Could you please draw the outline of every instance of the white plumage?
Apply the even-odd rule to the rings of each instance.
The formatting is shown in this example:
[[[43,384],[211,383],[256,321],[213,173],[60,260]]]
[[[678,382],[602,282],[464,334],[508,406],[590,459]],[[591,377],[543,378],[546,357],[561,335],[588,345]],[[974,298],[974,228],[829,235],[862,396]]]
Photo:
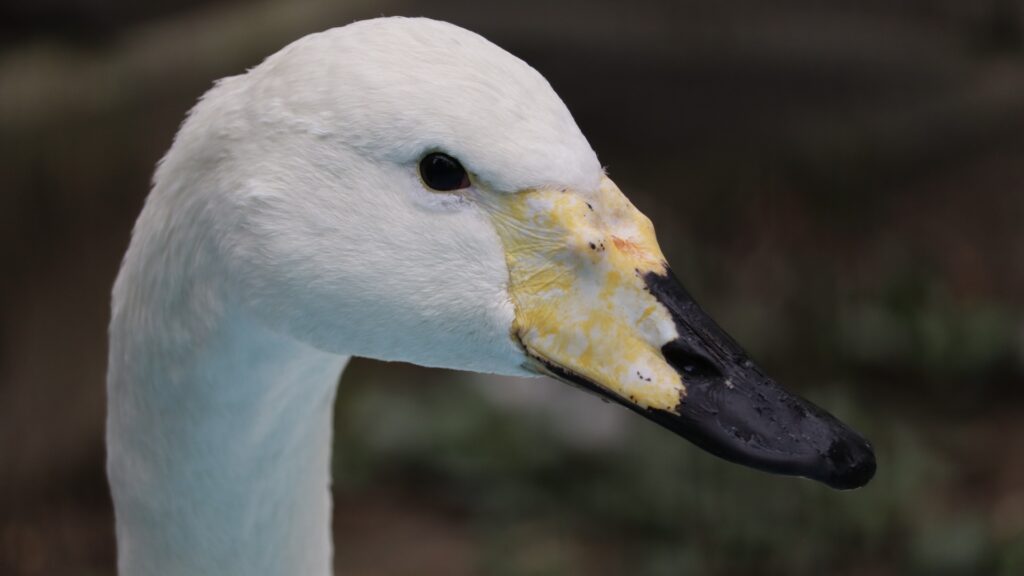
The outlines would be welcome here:
[[[121,574],[315,575],[330,573],[328,470],[332,403],[337,378],[349,355],[507,374],[523,374],[524,353],[511,336],[513,317],[504,252],[488,218],[465,198],[425,190],[416,169],[424,150],[442,149],[459,158],[480,185],[501,193],[546,186],[596,190],[602,175],[601,165],[560,99],[533,68],[477,35],[448,24],[422,19],[387,18],[361,22],[302,38],[243,75],[222,79],[193,109],[159,167],[114,289],[109,362],[108,465],[116,508]]]

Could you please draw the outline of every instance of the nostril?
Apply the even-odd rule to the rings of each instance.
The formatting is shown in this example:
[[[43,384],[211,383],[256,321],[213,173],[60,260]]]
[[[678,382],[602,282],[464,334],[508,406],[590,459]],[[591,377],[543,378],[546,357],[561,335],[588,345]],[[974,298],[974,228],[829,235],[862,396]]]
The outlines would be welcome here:
[[[706,357],[692,351],[677,340],[668,343],[662,348],[662,352],[667,362],[685,377],[696,378],[706,378],[721,377],[722,373],[714,363]]]

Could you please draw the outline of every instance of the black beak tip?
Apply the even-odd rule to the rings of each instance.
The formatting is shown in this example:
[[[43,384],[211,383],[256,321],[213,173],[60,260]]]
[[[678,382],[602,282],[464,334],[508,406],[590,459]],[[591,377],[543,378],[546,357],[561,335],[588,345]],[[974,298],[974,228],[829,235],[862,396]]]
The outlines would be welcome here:
[[[876,472],[876,459],[870,443],[856,432],[819,407],[784,390],[748,359],[747,355],[693,300],[673,274],[667,271],[662,274],[651,272],[643,276],[648,290],[671,314],[679,336],[662,347],[663,356],[679,373],[687,389],[676,412],[637,410],[706,450],[728,460],[773,473],[806,477],[840,490],[856,489],[867,484]]]
[[[822,468],[823,474],[816,478],[834,489],[847,490],[859,488],[867,484],[874,476],[876,469],[876,461],[873,449],[869,442],[855,435],[851,438],[836,438],[831,444],[828,450],[823,456],[825,462]]]

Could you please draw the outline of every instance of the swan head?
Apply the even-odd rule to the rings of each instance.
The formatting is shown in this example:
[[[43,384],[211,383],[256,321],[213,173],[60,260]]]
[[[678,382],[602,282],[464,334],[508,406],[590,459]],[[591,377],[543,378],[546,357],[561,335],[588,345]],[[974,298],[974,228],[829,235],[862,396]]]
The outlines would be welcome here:
[[[726,459],[773,472],[811,477],[841,489],[863,485],[875,471],[870,444],[829,414],[780,388],[697,306],[668,269],[650,221],[631,204],[606,173],[564,104],[543,77],[527,64],[475,34],[449,24],[423,19],[386,18],[356,23],[298,40],[244,75],[222,80],[193,111],[156,175],[157,187],[169,189],[168,195],[205,190],[180,201],[200,206],[189,219],[209,237],[237,300],[272,327],[323,350],[441,367],[509,374],[547,374],[620,403]]]

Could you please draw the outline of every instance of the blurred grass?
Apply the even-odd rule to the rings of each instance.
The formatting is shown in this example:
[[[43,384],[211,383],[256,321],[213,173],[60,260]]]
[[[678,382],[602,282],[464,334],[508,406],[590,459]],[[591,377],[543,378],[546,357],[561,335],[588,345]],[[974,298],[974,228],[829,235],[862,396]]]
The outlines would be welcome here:
[[[345,383],[339,403],[335,481],[339,493],[365,493],[374,486],[409,492],[472,525],[478,542],[478,573],[527,575],[556,574],[784,574],[788,575],[885,573],[930,575],[1013,574],[1021,559],[1021,538],[1000,540],[980,510],[945,509],[941,504],[951,471],[914,424],[883,408],[871,407],[842,391],[856,386],[834,386],[811,396],[867,432],[877,446],[880,473],[866,489],[839,493],[810,482],[769,476],[716,460],[648,422],[632,419],[622,440],[600,450],[575,448],[563,440],[544,419],[509,412],[489,402],[462,376],[452,373],[439,382],[386,386]],[[595,566],[572,552],[581,549],[600,556]],[[567,540],[577,545],[547,545],[551,541]]]
[[[863,430],[878,445],[879,475],[865,490],[839,494],[805,481],[772,477],[717,461],[649,423],[627,417],[621,439],[582,447],[541,414],[495,405],[468,376],[356,360],[339,392],[336,479],[340,574],[659,574],[1024,575],[1024,218],[1024,48],[1020,0],[766,3],[744,0],[630,4],[577,0],[562,3],[350,2],[266,0],[255,4],[209,2],[194,10],[95,33],[95,42],[47,36],[8,37],[0,61],[0,241],[5,278],[0,294],[0,574],[110,574],[114,565],[112,523],[102,464],[104,337],[110,285],[155,162],[168,145],[182,116],[213,78],[240,72],[302,33],[381,13],[430,14],[477,30],[536,66],[560,93],[618,184],[655,223],[668,258],[698,300],[781,381],[793,386]]]

